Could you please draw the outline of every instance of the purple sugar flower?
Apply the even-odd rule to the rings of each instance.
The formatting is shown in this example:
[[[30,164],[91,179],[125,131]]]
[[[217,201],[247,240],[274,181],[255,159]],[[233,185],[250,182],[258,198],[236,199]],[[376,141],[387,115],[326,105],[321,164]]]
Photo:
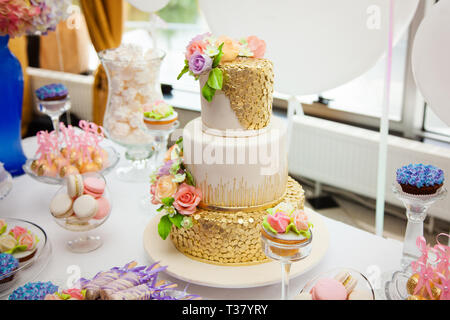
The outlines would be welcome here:
[[[174,161],[175,160],[169,160],[162,166],[160,168],[158,172],[158,176],[165,176],[170,174],[169,169],[170,171],[170,167],[171,168]]]
[[[199,75],[206,72],[210,71],[212,68],[212,59],[207,55],[202,54],[198,52],[196,52],[190,57],[189,62],[189,66],[190,72],[191,70],[194,75]]]

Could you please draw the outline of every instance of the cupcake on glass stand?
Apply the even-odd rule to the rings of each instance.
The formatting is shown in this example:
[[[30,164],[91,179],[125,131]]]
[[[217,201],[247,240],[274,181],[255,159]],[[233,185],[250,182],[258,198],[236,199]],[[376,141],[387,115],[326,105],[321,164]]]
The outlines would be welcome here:
[[[51,84],[45,85],[39,88],[35,91],[37,99],[37,109],[51,118],[53,125],[54,129],[58,136],[59,130],[59,118],[64,112],[68,111],[71,107],[70,100],[67,87],[60,83],[53,83]]]
[[[444,180],[444,172],[440,169],[432,165],[416,164],[409,164],[398,169],[396,173],[396,178],[397,184],[393,184],[393,192],[403,203],[406,208],[406,213],[408,220],[403,247],[403,252],[401,262],[402,269],[410,268],[410,264],[420,256],[420,252],[416,246],[416,239],[423,235],[423,222],[427,215],[428,208],[436,201],[444,198],[447,192],[443,186]]]
[[[273,208],[267,209],[268,214],[263,220],[261,231],[262,248],[266,256],[281,263],[282,271],[282,286],[281,299],[284,300],[288,299],[289,293],[289,276],[291,263],[296,262],[305,258],[310,254],[312,246],[312,233],[311,231],[312,225],[308,220],[306,213],[302,210],[294,208],[290,203],[282,202]]]
[[[162,100],[158,100],[151,104],[144,106],[143,122],[144,126],[143,129],[154,137],[155,141],[155,147],[154,145],[155,152],[153,157],[154,159],[154,169],[159,166],[163,159],[161,158],[166,150],[169,136],[179,125],[178,114],[173,108],[173,107]]]

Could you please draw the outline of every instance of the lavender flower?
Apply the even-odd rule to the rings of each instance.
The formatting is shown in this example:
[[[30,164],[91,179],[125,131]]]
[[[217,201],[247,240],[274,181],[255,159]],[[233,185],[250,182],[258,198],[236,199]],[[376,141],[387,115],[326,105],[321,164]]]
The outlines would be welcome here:
[[[191,72],[195,75],[199,75],[206,72],[210,71],[212,68],[212,59],[207,55],[202,54],[197,52],[196,52],[190,57],[189,62],[189,68]]]

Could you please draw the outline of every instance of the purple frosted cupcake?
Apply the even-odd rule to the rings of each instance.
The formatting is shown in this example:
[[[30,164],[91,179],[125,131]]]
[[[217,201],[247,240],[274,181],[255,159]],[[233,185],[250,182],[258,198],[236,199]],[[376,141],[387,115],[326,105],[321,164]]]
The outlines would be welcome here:
[[[444,179],[444,171],[432,165],[414,164],[410,164],[397,169],[396,175],[396,179],[405,193],[413,194],[418,195],[427,195],[436,193],[439,188],[443,185]]]
[[[15,258],[10,254],[4,253],[0,253],[0,284],[2,284],[10,281],[14,279],[14,274],[10,275],[10,273],[17,269],[19,265],[18,260]]]
[[[68,89],[63,84],[59,83],[52,83],[54,84],[49,84],[41,87],[36,90],[35,92],[38,99],[42,101],[49,101],[62,100],[66,98],[68,94]]]

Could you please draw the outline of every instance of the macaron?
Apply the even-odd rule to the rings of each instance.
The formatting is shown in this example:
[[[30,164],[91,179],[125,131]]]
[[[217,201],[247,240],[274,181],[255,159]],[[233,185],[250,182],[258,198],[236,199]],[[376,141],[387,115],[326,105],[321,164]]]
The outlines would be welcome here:
[[[98,203],[96,199],[90,195],[82,195],[75,200],[73,204],[73,210],[76,216],[81,220],[85,221],[90,219],[95,216],[98,210]]]
[[[347,296],[347,292],[343,284],[336,279],[328,278],[322,278],[317,281],[315,285],[312,289],[311,292],[313,300],[346,300]]]
[[[106,198],[102,197],[101,197],[97,199],[98,207],[98,208],[97,212],[93,218],[99,220],[103,219],[104,218],[109,214],[110,210],[110,206],[109,202]]]
[[[348,294],[349,294],[354,290],[356,286],[358,281],[352,277],[350,273],[346,271],[342,271],[338,273],[334,278],[343,284],[346,289],[347,293]]]
[[[71,197],[67,194],[65,193],[60,193],[55,196],[52,200],[50,204],[50,211],[55,218],[65,218],[70,216],[73,212],[72,207],[73,201]]]
[[[67,188],[68,194],[72,199],[80,196],[83,195],[84,188],[83,179],[81,175],[79,174],[73,174],[75,175],[70,175],[66,177]]]
[[[348,299],[349,300],[372,300],[374,299],[373,296],[372,292],[371,292],[367,290],[354,290],[349,294]]]
[[[104,180],[100,178],[92,177],[86,177],[84,180],[84,193],[92,196],[95,198],[100,198],[103,194],[105,190],[106,185]]]

